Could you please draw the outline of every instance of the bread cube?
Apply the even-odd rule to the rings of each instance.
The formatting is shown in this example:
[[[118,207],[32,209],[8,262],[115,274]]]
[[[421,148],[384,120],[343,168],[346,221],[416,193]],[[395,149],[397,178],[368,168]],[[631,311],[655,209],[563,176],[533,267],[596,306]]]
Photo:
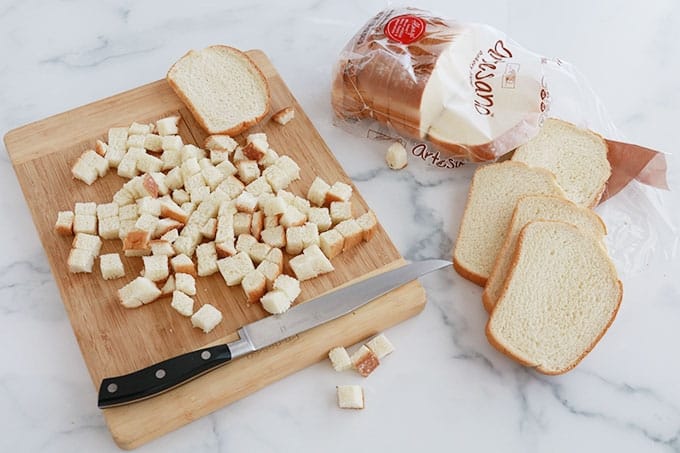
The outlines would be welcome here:
[[[113,202],[111,203],[100,204],[96,206],[96,214],[99,220],[104,218],[113,217],[117,217],[119,213],[119,205]]]
[[[285,227],[288,228],[292,226],[299,226],[304,224],[307,220],[307,216],[298,210],[296,207],[290,205],[287,206],[285,211],[279,220],[280,224]]]
[[[303,238],[305,233],[305,228],[302,226],[296,226],[294,227],[290,227],[286,229],[286,252],[290,255],[297,255],[301,253],[304,248],[304,242]]]
[[[255,269],[247,273],[243,278],[241,282],[242,287],[246,295],[248,303],[254,303],[259,301],[266,291],[266,278],[261,272]]]
[[[161,296],[161,292],[154,282],[145,277],[138,277],[117,291],[117,295],[118,299],[125,308],[136,308],[154,301]]]
[[[221,172],[225,177],[225,179],[236,174],[238,169],[228,160],[223,160],[223,161],[215,164],[215,168]]]
[[[292,277],[285,274],[280,274],[276,279],[273,284],[273,290],[279,290],[286,294],[290,301],[294,302],[301,293],[300,282],[296,279]]]
[[[217,229],[217,219],[213,218],[209,218],[201,228],[200,232],[203,237],[207,239],[214,240],[216,235]]]
[[[307,222],[302,226],[303,230],[303,237],[302,235],[303,243],[303,248],[307,248],[313,245],[319,245],[319,233],[317,225],[311,222]]]
[[[202,186],[196,188],[190,192],[191,202],[195,204],[199,204],[208,198],[210,194],[210,188],[207,186]]]
[[[99,156],[104,157],[106,154],[106,150],[107,152],[108,145],[100,140],[96,140],[96,142],[94,150]],[[107,161],[107,165],[108,167],[108,163]]]
[[[352,207],[351,202],[344,202],[336,201],[330,203],[330,215],[333,225],[352,218]]]
[[[338,407],[345,409],[364,409],[364,395],[362,387],[358,385],[340,385],[336,387],[337,391],[337,397]]]
[[[176,228],[172,229],[171,229],[162,235],[161,234],[160,239],[168,242],[172,244],[179,236],[178,230]],[[161,219],[163,220],[159,221],[159,226],[162,221],[167,219]]]
[[[279,217],[278,215],[270,216],[266,216],[265,214],[263,224],[263,229],[272,228],[279,226]]]
[[[229,214],[224,215],[220,215],[217,220],[217,231],[215,237],[215,242],[218,243],[230,242],[233,243],[236,235],[234,225],[235,217]],[[240,219],[239,222],[239,231],[243,231],[245,229],[249,233],[249,224],[247,229],[244,228]]]
[[[282,269],[283,263],[283,254],[280,248],[271,248],[265,257],[265,261],[270,261],[276,264]]]
[[[152,132],[151,126],[147,124],[143,124],[135,122],[133,122],[129,127],[128,131],[129,135],[144,135]]]
[[[319,245],[322,251],[327,258],[331,259],[336,256],[342,253],[343,249],[344,241],[344,237],[337,230],[333,229],[324,232],[320,234],[320,241]]]
[[[317,206],[323,206],[325,203],[327,194],[331,187],[328,183],[327,183],[321,178],[317,176],[312,183],[308,191],[307,196],[311,203]]]
[[[178,236],[178,229],[182,227],[183,223],[171,218],[161,218],[157,223],[156,228],[153,233],[153,237],[164,239],[170,241],[168,242],[173,242],[176,236],[171,239],[164,238],[162,237],[174,230]]]
[[[199,245],[196,250],[198,269],[198,276],[206,276],[214,274],[218,271],[217,260],[218,259],[215,244],[214,242],[208,242]]]
[[[352,368],[352,364],[351,359],[348,353],[344,347],[335,347],[329,351],[329,358],[334,369],[336,371],[340,372],[348,370]]]
[[[171,135],[178,134],[178,128],[179,116],[170,116],[156,121],[156,129],[159,135],[163,136],[167,136]]]
[[[136,168],[140,171],[145,173],[158,172],[162,171],[163,165],[163,161],[160,159],[150,154],[145,153],[137,158],[136,163]],[[160,143],[159,146],[160,149]]]
[[[289,265],[298,280],[303,281],[308,280],[314,278],[318,275],[316,268],[315,263],[313,258],[303,254],[295,257],[289,260]]]
[[[173,257],[176,253],[171,242],[164,240],[151,240],[150,243],[151,251],[152,255],[160,255],[168,257]]]
[[[243,183],[233,175],[229,175],[225,179],[218,187],[228,195],[230,199],[234,199],[239,196],[245,187]]]
[[[202,169],[202,175],[205,181],[211,190],[215,190],[219,185],[227,176],[221,171],[217,168],[212,165]]]
[[[252,214],[240,212],[233,215],[233,227],[234,235],[238,236],[242,234],[250,234],[252,218]]]
[[[254,264],[258,264],[264,261],[271,248],[268,244],[256,242],[252,244],[249,248],[247,252],[251,258]],[[238,250],[238,243],[237,248]]]
[[[232,158],[232,160],[235,165],[239,162],[241,161],[248,160],[248,159],[243,152],[243,148],[239,145],[234,151]]]
[[[57,220],[54,227],[55,230],[58,234],[67,236],[73,234],[73,230],[74,214],[72,211],[60,211],[57,216]]]
[[[234,286],[240,284],[244,276],[249,272],[255,268],[248,254],[244,252],[239,252],[232,256],[218,260],[218,267],[223,278],[228,286]]]
[[[277,216],[283,214],[288,206],[288,204],[283,197],[279,196],[272,196],[270,197],[266,197],[266,200],[262,203],[262,207],[264,212],[266,216]]]
[[[362,377],[366,377],[371,374],[380,363],[378,357],[366,345],[362,345],[360,349],[355,352],[351,357],[352,364]]]
[[[314,244],[309,246],[304,249],[303,254],[307,257],[312,260],[315,272],[320,275],[326,273],[331,272],[335,269],[332,264],[324,254],[318,245]]]
[[[306,216],[308,212],[311,207],[310,201],[306,199],[299,196],[295,196],[291,202],[290,204],[297,209],[303,214]]]
[[[182,254],[172,257],[170,263],[174,273],[183,273],[195,276],[197,275],[195,266],[193,262],[189,256]]]
[[[73,232],[78,233],[97,234],[97,219],[95,215],[87,215],[77,214],[74,216],[73,227]]]
[[[113,217],[108,217],[100,218],[98,222],[98,232],[101,237],[108,240],[115,239],[119,238],[120,221],[117,215]]]
[[[362,231],[362,239],[365,241],[369,241],[374,236],[378,226],[377,219],[373,211],[368,211],[356,219],[357,224],[359,225]]]
[[[92,253],[95,257],[98,256],[101,248],[102,242],[98,236],[85,233],[77,233],[72,243],[72,247],[76,249],[86,250]]]
[[[136,204],[132,204],[128,205],[122,206],[119,209],[119,216],[120,220],[136,220],[139,216],[138,212],[138,208]]]
[[[349,201],[351,197],[352,193],[352,187],[349,185],[338,181],[333,184],[326,195],[325,203],[328,204],[332,203],[334,201]]]
[[[181,152],[181,157],[183,162],[193,159],[197,161],[205,157],[205,152],[201,149],[192,144],[187,144],[182,147]]]
[[[87,150],[78,158],[72,167],[71,170],[73,177],[82,181],[89,185],[90,185],[99,177],[103,176],[107,173],[109,166],[108,161],[93,150]]]
[[[95,257],[93,253],[89,250],[77,249],[71,249],[68,258],[67,262],[70,273],[91,273],[94,262]]]
[[[171,307],[183,316],[189,317],[193,315],[193,311],[194,299],[184,293],[176,290],[172,292],[172,298]]]
[[[180,204],[182,203],[175,198],[174,194],[177,190],[182,188],[184,183],[183,175],[179,167],[175,167],[170,170],[167,174],[165,180],[166,185],[168,189],[173,191],[173,200]],[[188,195],[184,202],[189,201]],[[186,193],[183,189],[180,191]]]
[[[238,173],[239,178],[243,183],[248,184],[260,177],[260,172],[258,164],[255,160],[244,160],[239,162],[236,166]]]
[[[271,193],[272,189],[268,182],[267,182],[266,178],[261,176],[256,179],[250,183],[245,187],[245,190],[257,196],[261,195],[263,193]]]
[[[173,248],[175,249],[176,253],[180,255],[193,256],[194,253],[199,241],[198,239],[190,237],[187,235],[183,236],[181,233],[180,236],[173,243]],[[183,230],[183,232],[188,229],[186,226]]]
[[[106,280],[110,280],[120,278],[125,275],[125,271],[122,262],[118,253],[113,253],[109,254],[105,254],[100,256],[100,269],[102,277]]]
[[[168,278],[169,274],[168,261],[168,256],[166,255],[143,256],[144,268],[144,276],[150,280],[156,282],[162,281]]]
[[[265,178],[274,191],[285,189],[289,185],[291,181],[285,171],[275,165],[273,165],[266,168],[262,173]]]
[[[163,150],[162,143],[163,143],[162,139],[159,135],[155,134],[147,134],[144,138],[144,148],[150,151],[155,152],[159,152]]]
[[[279,290],[272,290],[263,295],[260,300],[263,308],[268,312],[272,314],[279,314],[283,313],[289,309],[291,305],[291,301],[287,295],[283,291]]]
[[[136,222],[136,220],[128,219],[126,220],[120,220],[119,231],[118,235],[119,239],[124,240],[128,235],[128,234],[134,230],[134,226]]]
[[[161,214],[161,200],[157,198],[148,197],[144,197],[136,200],[137,207],[137,211],[140,216],[147,214],[154,217],[159,217]]]
[[[258,162],[259,165],[264,168],[269,168],[269,167],[274,165],[276,161],[279,157],[278,153],[274,150],[270,148],[269,148],[265,154]]]
[[[262,211],[255,211],[252,215],[251,220],[251,224],[250,231],[251,235],[259,241],[261,238],[261,233],[264,228],[264,215]]]
[[[201,169],[197,159],[195,157],[191,157],[183,161],[181,167],[182,175],[184,179],[185,183],[185,188],[188,180],[201,172]],[[190,190],[187,186],[187,191],[191,192]],[[183,149],[186,149],[186,145]]]
[[[245,157],[250,160],[257,162],[265,155],[268,148],[266,143],[263,144],[262,141],[257,141],[248,143],[243,147],[242,151]]]
[[[170,135],[166,136],[162,136],[161,141],[163,152],[160,157],[164,164],[163,166],[163,170],[167,170],[181,166],[181,149],[184,144],[181,137],[177,135]]]
[[[237,252],[234,245],[234,239],[233,237],[228,241],[216,243],[216,248],[217,254],[219,258],[223,258],[235,255]]]
[[[381,359],[394,351],[394,347],[384,334],[380,334],[369,341],[366,345],[379,359]]]
[[[250,248],[254,245],[258,243],[258,242],[252,235],[248,234],[240,234],[237,239],[235,247],[237,251],[242,252],[249,254]]]
[[[153,234],[156,228],[159,221],[158,217],[148,214],[141,214],[137,220],[135,224],[135,229],[148,232],[149,234]]]
[[[295,112],[294,107],[289,106],[282,109],[277,112],[272,116],[272,120],[277,123],[281,125],[285,125],[295,117]]]
[[[217,165],[228,160],[230,154],[226,151],[216,150],[210,150],[210,159],[213,165]],[[224,175],[225,179],[228,175]]]
[[[105,157],[108,162],[110,167],[116,168],[119,164],[125,154],[127,147],[128,128],[120,127],[115,128],[110,128],[108,132],[108,138],[107,142],[108,144]]]
[[[363,232],[361,228],[357,222],[353,219],[349,219],[341,222],[333,228],[336,230],[343,236],[344,240],[343,247],[343,252],[353,247],[361,242],[363,238]]]
[[[332,221],[329,209],[324,207],[311,207],[307,213],[309,222],[316,224],[319,232],[324,232],[331,228],[333,222]]]
[[[171,274],[165,282],[161,288],[161,291],[162,295],[166,295],[171,294],[176,290],[175,283],[175,279],[174,275]]]
[[[273,288],[273,284],[276,279],[281,273],[282,267],[276,263],[267,260],[264,260],[257,266],[257,270],[261,272],[264,275],[266,280],[267,290],[271,290]],[[280,250],[278,249],[272,249],[275,250]]]
[[[127,140],[126,145],[128,149],[133,148],[144,148],[144,143],[146,134],[130,134]]]
[[[222,320],[222,313],[215,307],[209,304],[204,304],[191,318],[192,326],[202,329],[204,333],[208,333],[214,329]]]
[[[272,247],[279,248],[286,246],[286,237],[284,228],[281,226],[277,226],[277,227],[265,229],[261,232],[260,236],[262,241]]]
[[[215,150],[226,151],[230,153],[234,151],[239,144],[231,137],[226,135],[211,135],[206,138],[204,144],[204,148],[210,150]]]
[[[249,134],[246,138],[246,143],[251,143],[256,141],[260,141],[261,142],[267,147],[269,146],[268,142],[268,138],[265,132],[259,132],[257,133],[253,133]]]
[[[283,155],[278,158],[274,164],[274,166],[279,167],[287,176],[289,181],[294,181],[300,178],[299,173],[300,169],[296,162],[288,156]]]
[[[97,204],[94,202],[76,202],[74,210],[75,215],[85,215],[96,216],[97,212]]]
[[[194,276],[188,273],[178,272],[174,274],[175,280],[175,290],[180,291],[187,295],[192,296],[196,295],[196,291],[195,280]]]
[[[252,213],[255,211],[258,201],[257,197],[248,192],[242,192],[236,199],[236,207],[239,211],[243,212]]]

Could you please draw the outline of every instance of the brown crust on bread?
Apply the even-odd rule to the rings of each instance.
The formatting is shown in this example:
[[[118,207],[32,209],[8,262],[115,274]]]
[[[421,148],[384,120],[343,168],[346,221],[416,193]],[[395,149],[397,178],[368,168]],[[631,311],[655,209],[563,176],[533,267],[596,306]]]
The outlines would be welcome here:
[[[592,350],[604,335],[612,324],[619,310],[623,295],[623,286],[621,281],[617,277],[617,284],[619,288],[619,296],[615,306],[609,319],[599,334],[592,342],[589,346],[585,348],[584,352],[565,368],[558,370],[547,370],[538,364],[529,362],[519,357],[508,349],[496,339],[490,329],[491,317],[487,321],[485,332],[487,339],[491,345],[505,355],[523,365],[532,367],[540,373],[547,375],[558,375],[563,374],[571,370],[579,364]],[[496,306],[499,304],[507,290],[519,260],[520,253],[524,239],[526,227],[535,222],[530,222],[522,228],[519,236],[517,246],[513,256],[509,273],[504,284]],[[600,246],[609,265],[613,270],[615,275],[617,275],[616,270],[604,247],[600,242]],[[578,228],[571,224],[562,221],[544,220],[540,220],[540,222],[551,222],[564,224],[581,232]]]
[[[257,146],[252,142],[247,144],[242,149],[243,154],[250,160],[259,161],[266,153],[266,151],[263,151]]]
[[[380,364],[378,357],[371,350],[367,348],[369,350],[361,356],[353,365],[357,371],[361,376],[366,377],[372,373]]]
[[[142,185],[147,192],[149,196],[153,198],[157,198],[159,193],[158,190],[158,186],[156,182],[153,177],[149,174],[145,174],[142,180]]]
[[[150,240],[151,236],[149,232],[140,230],[133,230],[128,233],[125,237],[123,241],[123,250],[128,251],[126,250],[150,251]]]
[[[466,269],[457,259],[454,254],[453,259],[453,266],[457,273],[464,278],[482,287],[486,285],[487,278]]]
[[[240,123],[226,130],[214,130],[209,127],[202,116],[198,112],[190,100],[182,91],[172,78],[172,74],[177,64],[183,59],[196,51],[190,50],[186,53],[176,62],[171,67],[167,72],[166,79],[171,88],[187,108],[191,111],[192,115],[203,129],[211,135],[227,135],[234,136],[239,134],[258,123],[268,114],[271,108],[271,93],[268,81],[261,69],[257,65],[247,54],[233,47],[222,45],[214,45],[207,48],[223,48],[228,49],[236,54],[241,56],[252,64],[256,74],[260,76],[266,91],[266,106],[263,113],[254,119]]]
[[[295,110],[293,106],[289,106],[280,110],[274,114],[272,115],[271,119],[282,126],[286,124],[289,120],[285,122],[283,122],[283,117],[292,112],[294,115],[295,111]]]

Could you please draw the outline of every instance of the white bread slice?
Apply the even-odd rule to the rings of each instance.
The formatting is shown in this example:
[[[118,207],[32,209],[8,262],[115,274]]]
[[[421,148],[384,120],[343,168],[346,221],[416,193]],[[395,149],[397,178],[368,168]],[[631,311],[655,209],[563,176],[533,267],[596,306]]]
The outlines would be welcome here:
[[[191,50],[172,66],[167,75],[168,83],[191,111],[197,121],[210,134],[237,135],[262,119],[270,110],[270,93],[268,83],[260,70],[246,54],[231,47],[219,45],[209,47],[199,51]]]
[[[561,221],[571,224],[601,240],[606,233],[606,228],[602,220],[590,209],[579,206],[564,198],[551,196],[528,196],[518,199],[505,240],[498,254],[492,271],[487,281],[482,297],[486,311],[491,312],[500,294],[510,268],[512,258],[514,254],[520,232],[525,225],[532,221],[539,220],[550,220]]]
[[[599,135],[589,130],[581,129],[570,123],[556,119],[547,119],[538,134],[528,142],[517,149],[512,157],[513,161],[522,162],[534,167],[541,167],[550,170],[556,177],[558,183],[566,193],[566,197],[577,204],[593,208],[599,201],[604,191],[606,183],[611,173],[611,168],[607,158],[608,149],[605,140]]]
[[[527,366],[535,367],[537,371],[547,374],[561,374],[575,367],[586,354],[590,352],[611,324],[618,310],[622,297],[622,286],[616,271],[599,239],[567,223],[556,221],[535,221],[525,226],[520,235],[511,270],[501,295],[487,323],[486,334],[490,343],[506,355]]]
[[[547,170],[540,168],[532,168],[520,162],[506,161],[506,162],[481,166],[475,171],[471,184],[453,255],[454,268],[463,277],[481,286],[485,285],[486,281],[490,274],[497,255],[503,243],[517,199],[525,195],[550,195],[563,196],[563,192],[557,184],[554,176]]]

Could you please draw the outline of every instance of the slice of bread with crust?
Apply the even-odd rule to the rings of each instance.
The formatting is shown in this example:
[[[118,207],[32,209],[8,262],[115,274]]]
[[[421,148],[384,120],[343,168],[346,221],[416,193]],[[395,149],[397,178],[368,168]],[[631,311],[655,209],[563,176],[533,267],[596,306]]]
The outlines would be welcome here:
[[[506,162],[481,166],[475,171],[471,184],[453,255],[454,268],[463,277],[481,286],[485,285],[493,267],[496,257],[502,246],[514,208],[519,198],[526,195],[549,195],[564,196],[563,192],[557,184],[554,176],[547,170],[539,168],[532,168],[520,162],[505,161]]]
[[[166,78],[173,90],[191,111],[198,123],[210,134],[237,135],[261,120],[270,111],[270,90],[266,79],[261,71],[246,54],[232,47],[217,45],[199,51],[191,50],[176,62],[170,69]]]
[[[513,258],[510,273],[486,327],[487,338],[494,347],[515,360],[544,374],[562,374],[572,369],[590,352],[612,323],[621,302],[623,290],[615,269],[599,239],[567,223],[556,221],[535,221],[525,226],[520,234],[517,250]]]
[[[601,240],[606,233],[606,228],[602,220],[590,209],[579,206],[572,202],[561,197],[549,196],[526,196],[519,199],[513,213],[510,225],[503,245],[497,256],[493,269],[488,279],[482,295],[484,306],[488,312],[492,310],[500,294],[509,270],[512,258],[514,254],[520,232],[525,225],[532,221],[541,220],[550,220],[561,221],[571,224]]]
[[[550,170],[556,177],[558,183],[565,192],[568,199],[582,206],[593,207],[598,203],[604,191],[606,183],[611,173],[611,167],[607,158],[608,148],[604,139],[599,135],[589,130],[581,129],[570,123],[556,119],[547,119],[538,134],[528,142],[517,149],[513,155],[512,160],[518,162],[523,162],[532,167],[541,167]]]

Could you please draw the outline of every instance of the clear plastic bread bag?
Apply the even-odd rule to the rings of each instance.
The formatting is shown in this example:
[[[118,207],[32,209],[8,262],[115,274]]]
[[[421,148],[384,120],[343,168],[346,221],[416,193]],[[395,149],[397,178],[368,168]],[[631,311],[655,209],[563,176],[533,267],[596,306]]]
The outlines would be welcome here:
[[[505,158],[516,148],[535,136],[546,118],[558,118],[597,132],[607,140],[608,154],[612,172],[597,210],[609,228],[607,245],[621,272],[636,272],[645,268],[655,255],[663,254],[662,260],[675,260],[679,248],[678,229],[680,222],[668,203],[666,158],[662,153],[625,142],[586,79],[568,62],[535,54],[516,43],[503,32],[484,24],[464,23],[442,18],[418,9],[402,7],[382,10],[368,21],[348,43],[341,53],[333,77],[331,99],[337,125],[356,135],[380,139],[398,136],[413,152],[431,149],[442,155],[438,166],[451,168],[453,160],[482,163]]]

